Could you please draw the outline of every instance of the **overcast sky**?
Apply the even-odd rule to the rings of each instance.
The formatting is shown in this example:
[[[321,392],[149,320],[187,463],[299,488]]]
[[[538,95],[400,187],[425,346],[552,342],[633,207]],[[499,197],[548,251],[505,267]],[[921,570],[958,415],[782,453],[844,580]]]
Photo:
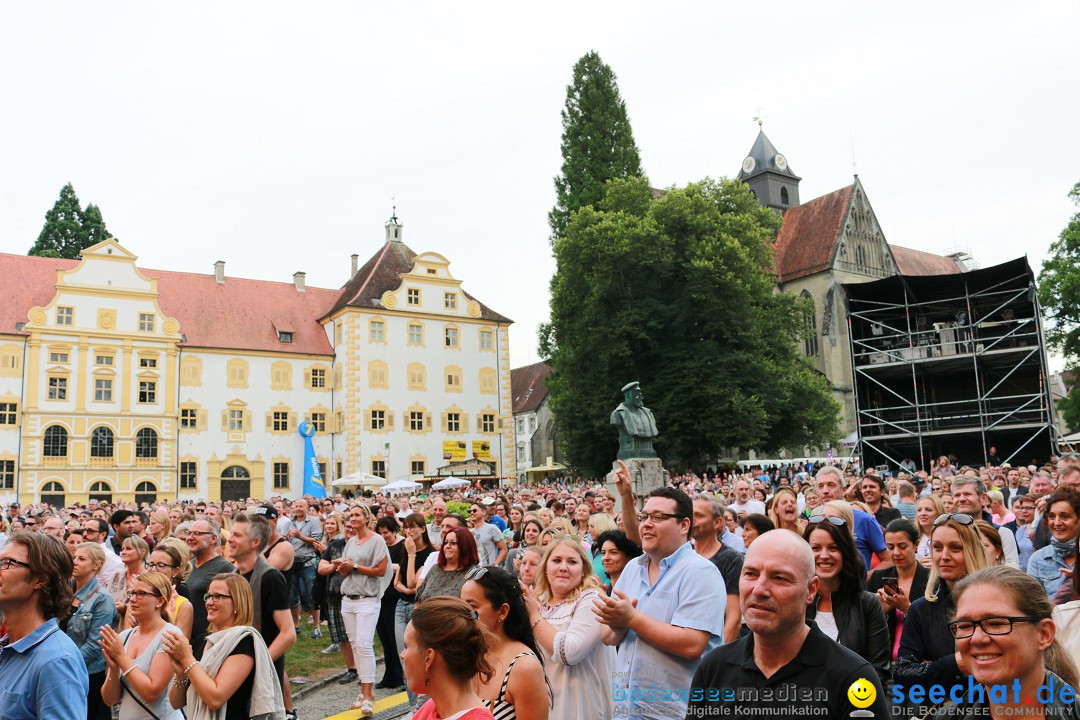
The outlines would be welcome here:
[[[0,15],[0,252],[23,253],[31,247],[62,185],[72,181],[81,201],[99,204],[110,230],[146,267],[210,273],[215,260],[226,260],[226,275],[286,281],[303,269],[310,285],[337,287],[346,281],[352,252],[365,260],[381,246],[393,196],[411,249],[443,253],[469,292],[516,321],[510,340],[514,367],[536,361],[536,327],[548,316],[548,282],[553,269],[546,220],[560,163],[560,112],[575,61],[593,49],[615,70],[647,175],[658,188],[736,173],[758,130],[752,119],[761,107],[767,134],[801,177],[804,202],[850,183],[854,163],[889,242],[933,252],[966,247],[983,267],[1026,253],[1037,273],[1049,247],[1073,212],[1066,193],[1080,178],[1077,3],[846,3],[428,2],[378,3],[4,2]]]

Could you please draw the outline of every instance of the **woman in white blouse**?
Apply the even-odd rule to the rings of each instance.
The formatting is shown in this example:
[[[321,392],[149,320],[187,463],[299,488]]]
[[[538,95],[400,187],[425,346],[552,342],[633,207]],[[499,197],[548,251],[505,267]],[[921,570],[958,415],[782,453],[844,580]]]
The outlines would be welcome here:
[[[602,595],[600,583],[579,540],[566,536],[553,541],[547,548],[537,574],[535,589],[525,586],[524,593],[535,638],[545,653],[544,665],[555,698],[550,717],[609,720],[613,713],[610,670],[615,666],[615,648],[604,645],[601,639],[601,626],[593,610],[593,601]]]

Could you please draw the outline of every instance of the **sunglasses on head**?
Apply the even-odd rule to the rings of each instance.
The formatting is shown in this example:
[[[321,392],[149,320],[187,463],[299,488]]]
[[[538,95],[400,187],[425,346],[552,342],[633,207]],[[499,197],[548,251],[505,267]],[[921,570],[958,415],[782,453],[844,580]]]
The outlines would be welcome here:
[[[846,525],[846,520],[841,517],[828,515],[817,514],[809,516],[808,521],[811,524],[818,524],[824,522],[828,522],[833,525],[841,527]]]
[[[975,520],[971,515],[964,513],[945,513],[937,517],[933,524],[935,527],[952,520],[962,525],[968,526],[973,524]]]
[[[489,570],[486,566],[475,566],[466,573],[465,579],[468,580],[478,581],[483,577],[488,574]]]

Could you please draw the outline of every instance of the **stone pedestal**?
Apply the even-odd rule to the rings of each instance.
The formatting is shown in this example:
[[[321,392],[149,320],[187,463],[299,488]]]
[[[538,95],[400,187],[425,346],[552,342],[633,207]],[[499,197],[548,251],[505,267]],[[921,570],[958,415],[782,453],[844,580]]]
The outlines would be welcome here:
[[[668,477],[659,458],[631,458],[624,461],[629,471],[632,481],[633,493],[639,504],[639,510],[644,499],[652,490],[666,485]],[[621,498],[615,486],[614,479],[617,466],[606,476],[606,486],[609,493],[615,499],[617,510],[621,511]]]

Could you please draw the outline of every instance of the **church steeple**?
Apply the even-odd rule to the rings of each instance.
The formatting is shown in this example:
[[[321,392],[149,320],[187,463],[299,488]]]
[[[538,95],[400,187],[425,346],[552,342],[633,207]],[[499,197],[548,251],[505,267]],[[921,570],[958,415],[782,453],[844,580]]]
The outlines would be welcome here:
[[[799,205],[799,183],[802,179],[793,172],[784,155],[779,153],[760,127],[759,120],[759,133],[748,155],[744,160],[740,171],[737,177],[748,184],[760,204],[783,214],[786,210]]]
[[[390,220],[385,224],[386,234],[386,242],[402,242],[403,226],[400,222],[396,214],[396,206],[395,204]]]

